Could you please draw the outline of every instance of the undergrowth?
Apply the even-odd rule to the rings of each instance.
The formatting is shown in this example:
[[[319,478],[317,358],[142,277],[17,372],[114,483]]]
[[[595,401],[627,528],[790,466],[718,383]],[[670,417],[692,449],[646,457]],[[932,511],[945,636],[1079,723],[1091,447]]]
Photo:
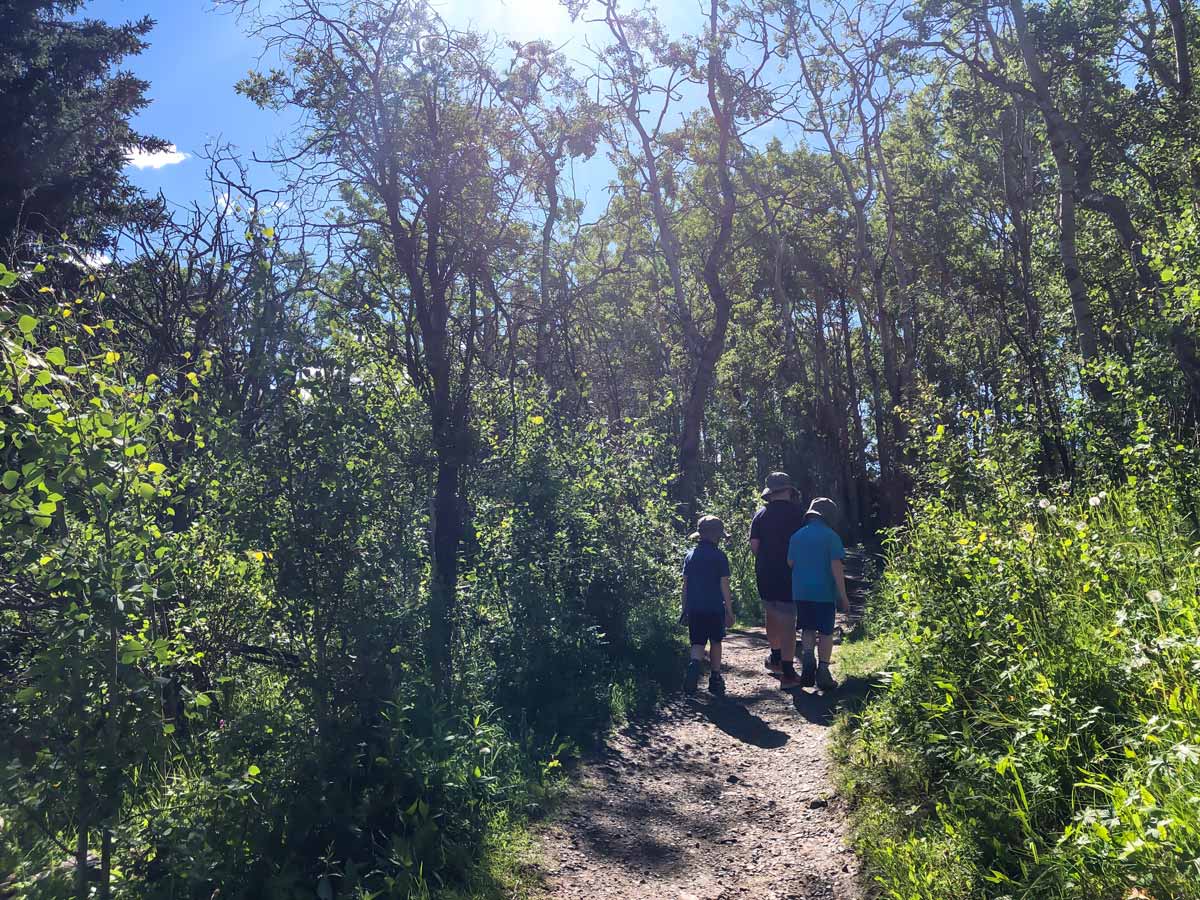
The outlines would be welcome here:
[[[890,566],[873,599],[873,638],[840,657],[843,669],[882,669],[887,688],[838,734],[842,786],[854,804],[856,842],[883,897],[895,900],[974,898],[1183,898],[1200,896],[1200,580],[1195,479],[1179,448],[1155,452],[1147,441],[1123,485],[1057,497],[1038,497],[1024,489],[1025,480],[995,466],[975,503],[956,504],[944,495],[926,501],[890,545]]]

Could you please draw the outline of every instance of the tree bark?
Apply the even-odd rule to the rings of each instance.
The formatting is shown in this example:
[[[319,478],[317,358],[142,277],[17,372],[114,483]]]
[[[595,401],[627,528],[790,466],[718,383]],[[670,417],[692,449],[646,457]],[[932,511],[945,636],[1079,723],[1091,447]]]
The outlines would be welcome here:
[[[1077,143],[1068,124],[1054,105],[1047,76],[1041,66],[1030,34],[1022,0],[1010,0],[1020,53],[1028,73],[1039,111],[1046,126],[1058,177],[1060,213],[1059,249],[1063,274],[1068,286],[1077,339],[1084,364],[1090,363],[1098,357],[1099,346],[1095,323],[1080,268],[1076,246],[1077,228],[1076,214],[1079,197],[1078,175],[1074,159]],[[1089,378],[1087,388],[1094,401],[1104,399],[1105,391],[1097,381]]]

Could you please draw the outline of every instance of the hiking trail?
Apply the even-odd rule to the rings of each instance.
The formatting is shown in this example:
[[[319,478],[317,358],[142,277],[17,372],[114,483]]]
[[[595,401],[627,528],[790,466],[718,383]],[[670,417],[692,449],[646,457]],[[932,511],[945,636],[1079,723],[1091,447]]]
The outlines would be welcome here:
[[[732,629],[724,645],[727,697],[717,699],[706,691],[707,676],[692,698],[676,691],[651,715],[615,731],[600,751],[581,764],[573,791],[539,837],[541,872],[547,897],[568,900],[727,900],[744,897],[760,900],[859,900],[864,897],[857,859],[848,845],[847,809],[836,793],[829,753],[829,732],[838,709],[861,701],[868,684],[851,678],[831,694],[799,689],[783,692],[762,665],[768,649],[763,629]],[[862,615],[862,579],[850,577],[853,622]]]

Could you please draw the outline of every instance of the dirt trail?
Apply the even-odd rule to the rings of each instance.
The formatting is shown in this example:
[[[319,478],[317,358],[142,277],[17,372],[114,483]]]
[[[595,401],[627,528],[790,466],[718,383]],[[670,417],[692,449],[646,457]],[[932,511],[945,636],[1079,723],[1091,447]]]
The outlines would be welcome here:
[[[613,735],[600,755],[581,767],[579,787],[540,839],[548,896],[565,900],[653,900],[730,900],[745,897],[767,900],[856,900],[862,896],[856,859],[847,845],[845,806],[835,794],[828,754],[829,728],[838,704],[860,699],[866,684],[852,681],[827,697],[810,689],[782,692],[763,666],[767,646],[762,630],[733,631],[725,643],[727,695],[723,700],[707,694],[705,677],[695,697],[674,696],[646,721],[631,724]]]

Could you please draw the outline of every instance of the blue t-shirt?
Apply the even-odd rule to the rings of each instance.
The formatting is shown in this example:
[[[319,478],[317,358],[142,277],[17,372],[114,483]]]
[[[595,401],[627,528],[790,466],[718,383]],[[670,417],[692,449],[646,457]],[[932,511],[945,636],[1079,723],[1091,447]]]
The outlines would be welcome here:
[[[788,560],[792,565],[792,597],[797,602],[835,603],[839,594],[833,577],[831,565],[833,560],[844,560],[845,552],[842,540],[821,518],[815,518],[791,536],[788,549]]]
[[[687,555],[684,562],[683,573],[687,581],[686,613],[717,614],[724,612],[724,599],[720,579],[730,577],[730,568],[727,555],[711,542],[701,540]]]

